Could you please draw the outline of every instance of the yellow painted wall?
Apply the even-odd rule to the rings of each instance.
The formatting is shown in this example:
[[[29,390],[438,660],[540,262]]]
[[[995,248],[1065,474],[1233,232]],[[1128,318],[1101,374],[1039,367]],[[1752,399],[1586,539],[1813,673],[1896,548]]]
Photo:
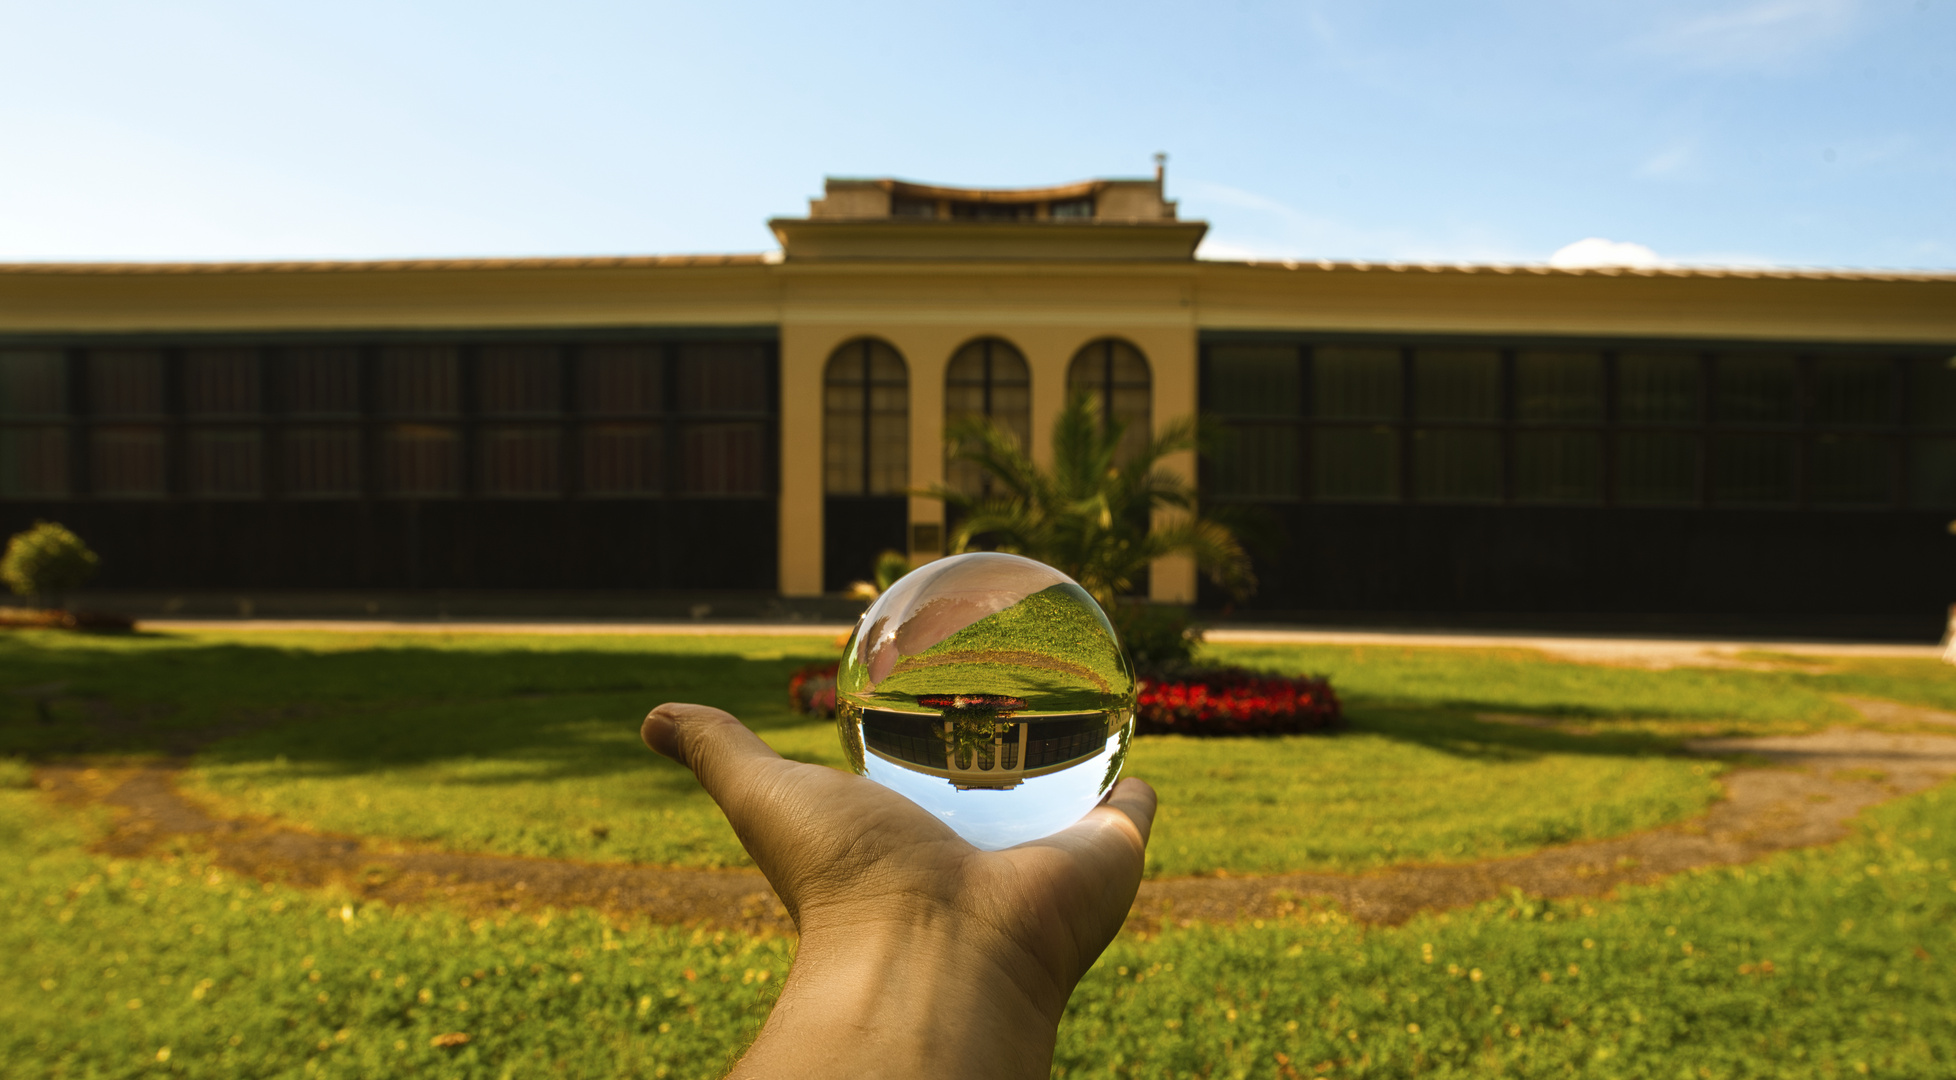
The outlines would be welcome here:
[[[904,358],[910,377],[910,474],[913,489],[940,483],[943,477],[943,389],[945,369],[958,348],[976,337],[997,335],[1024,352],[1032,375],[1032,420],[1035,460],[1051,463],[1050,430],[1064,402],[1067,369],[1076,351],[1094,339],[1112,335],[1130,340],[1148,356],[1154,373],[1157,423],[1192,412],[1195,393],[1196,334],[1185,274],[1134,276],[1079,266],[1060,273],[998,273],[996,267],[791,266],[783,268],[782,352],[784,375],[784,413],[789,406],[788,382],[819,388],[820,374],[834,348],[865,333],[888,341]],[[822,583],[821,558],[805,554],[797,538],[821,535],[819,440],[813,466],[798,461],[803,434],[790,437],[784,415],[781,586],[786,595],[819,595]],[[1193,600],[1193,569],[1170,562],[1152,574],[1157,599]],[[911,498],[910,521],[943,523],[943,507],[936,499]],[[812,489],[789,490],[789,476],[813,478]],[[1193,460],[1171,462],[1171,466],[1193,471]],[[819,395],[812,425],[819,435]]]
[[[835,346],[862,333],[885,338],[903,354],[911,377],[911,481],[918,488],[942,479],[942,373],[953,351],[976,335],[999,335],[1023,350],[1032,368],[1034,457],[1050,462],[1048,435],[1064,399],[1066,367],[1079,347],[1100,336],[1121,336],[1142,349],[1153,369],[1157,425],[1196,408],[1197,336],[1203,329],[1378,333],[1520,334],[1919,343],[1956,347],[1956,276],[1814,277],[1555,272],[1521,269],[1250,265],[1185,261],[876,259],[793,262],[708,258],[187,267],[0,266],[0,335],[388,330],[456,330],[571,327],[778,326],[783,359],[779,583],[785,595],[816,595],[822,586],[822,370]],[[1152,579],[1156,600],[1193,599],[1195,570],[1181,560],[1156,566]],[[942,521],[942,508],[931,499],[911,499],[912,522]],[[1186,454],[1172,465],[1188,474],[1194,465]]]

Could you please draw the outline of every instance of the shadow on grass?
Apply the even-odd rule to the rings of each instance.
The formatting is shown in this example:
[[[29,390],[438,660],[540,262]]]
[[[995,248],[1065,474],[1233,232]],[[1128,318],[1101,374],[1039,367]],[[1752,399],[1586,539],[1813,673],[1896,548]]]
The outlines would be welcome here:
[[[216,643],[173,635],[123,635],[112,639],[36,633],[0,636],[0,755],[45,759],[77,755],[180,755],[198,751],[208,760],[233,762],[276,758],[346,772],[468,757],[540,766],[560,776],[626,767],[626,753],[639,754],[637,724],[649,707],[668,700],[696,700],[728,708],[761,732],[807,722],[787,708],[785,685],[794,668],[833,652],[816,639],[793,651],[724,640],[718,652],[695,640],[607,639],[603,647],[581,647],[561,639],[511,641],[479,637],[451,646],[309,640],[308,645]]]
[[[510,638],[468,635],[436,642],[317,635],[244,643],[170,634],[93,636],[32,632],[0,636],[0,756],[199,754],[208,762],[232,764],[279,759],[321,776],[471,759],[482,764],[479,776],[448,776],[444,782],[491,786],[511,778],[577,778],[644,766],[636,728],[646,709],[664,700],[691,700],[727,708],[763,734],[809,723],[786,705],[785,681],[799,665],[834,655],[827,642],[717,638]],[[1542,696],[1527,677],[1538,666],[1551,678],[1566,675],[1563,665],[1518,665],[1503,656],[1504,679],[1458,679],[1432,702],[1347,691],[1351,730],[1411,743],[1469,762],[1521,761],[1557,754],[1633,757],[1673,753],[1678,740],[1655,730],[1584,734],[1478,721],[1473,712],[1539,710]],[[1557,716],[1609,715],[1611,701],[1557,703]]]
[[[1650,731],[1626,731],[1589,734],[1484,721],[1474,717],[1476,711],[1498,711],[1500,707],[1472,710],[1451,704],[1426,706],[1358,700],[1344,705],[1350,731],[1364,732],[1416,745],[1460,759],[1481,762],[1511,762],[1531,760],[1551,755],[1576,755],[1618,757],[1642,757],[1677,753],[1681,738]]]

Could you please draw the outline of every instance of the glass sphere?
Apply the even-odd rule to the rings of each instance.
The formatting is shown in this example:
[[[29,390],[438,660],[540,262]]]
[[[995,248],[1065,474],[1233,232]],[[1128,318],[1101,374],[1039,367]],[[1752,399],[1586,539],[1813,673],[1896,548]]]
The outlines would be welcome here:
[[[1106,616],[1089,594],[1064,574],[1034,560],[1002,553],[971,553],[934,560],[900,579],[867,610],[848,643],[837,675],[837,727],[853,770],[910,798],[980,849],[994,850],[1050,835],[1076,822],[1097,804],[1118,778],[1130,742],[1136,698],[1135,679]]]

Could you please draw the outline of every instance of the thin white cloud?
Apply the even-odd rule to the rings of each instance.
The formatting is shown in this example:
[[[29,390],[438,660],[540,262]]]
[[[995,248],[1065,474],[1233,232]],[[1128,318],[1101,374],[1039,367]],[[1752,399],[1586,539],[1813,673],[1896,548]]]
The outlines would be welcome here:
[[[1672,176],[1683,172],[1693,163],[1695,152],[1693,145],[1681,143],[1660,150],[1643,161],[1635,171],[1638,176],[1652,178]]]
[[[1667,263],[1652,249],[1639,243],[1614,241],[1597,237],[1590,237],[1565,245],[1550,256],[1548,265],[1561,268],[1614,267],[1632,267],[1645,268],[1662,266]]]
[[[1820,48],[1845,42],[1857,20],[1860,0],[1755,0],[1749,3],[1674,18],[1642,42],[1648,48],[1698,66],[1719,69],[1749,69],[1778,67]]]
[[[1529,257],[1489,228],[1472,223],[1452,225],[1439,232],[1373,228],[1326,216],[1307,213],[1276,199],[1249,191],[1204,180],[1183,181],[1182,209],[1186,216],[1213,219],[1212,231],[1198,250],[1198,258],[1225,260],[1355,259],[1400,262],[1522,262]]]

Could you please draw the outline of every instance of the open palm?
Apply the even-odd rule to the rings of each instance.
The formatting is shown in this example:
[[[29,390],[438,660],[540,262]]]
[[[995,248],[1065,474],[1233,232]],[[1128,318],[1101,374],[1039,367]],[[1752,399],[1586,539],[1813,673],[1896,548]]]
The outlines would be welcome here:
[[[818,1075],[842,1063],[834,1046],[812,1054],[809,1040],[851,1017],[908,1015],[928,1000],[927,1016],[960,1016],[946,1043],[977,1042],[955,1057],[978,1075],[1044,1074],[1054,1027],[1075,984],[1120,928],[1138,887],[1156,797],[1140,780],[1124,780],[1085,819],[1054,836],[997,852],[980,851],[910,800],[867,779],[830,768],[784,760],[730,714],[707,706],[670,704],[654,709],[641,730],[647,745],[692,769],[788,909],[802,935],[796,962],[775,1013],[736,1075],[772,1075],[778,1069]],[[1043,1028],[1043,1046],[1025,1035]]]

